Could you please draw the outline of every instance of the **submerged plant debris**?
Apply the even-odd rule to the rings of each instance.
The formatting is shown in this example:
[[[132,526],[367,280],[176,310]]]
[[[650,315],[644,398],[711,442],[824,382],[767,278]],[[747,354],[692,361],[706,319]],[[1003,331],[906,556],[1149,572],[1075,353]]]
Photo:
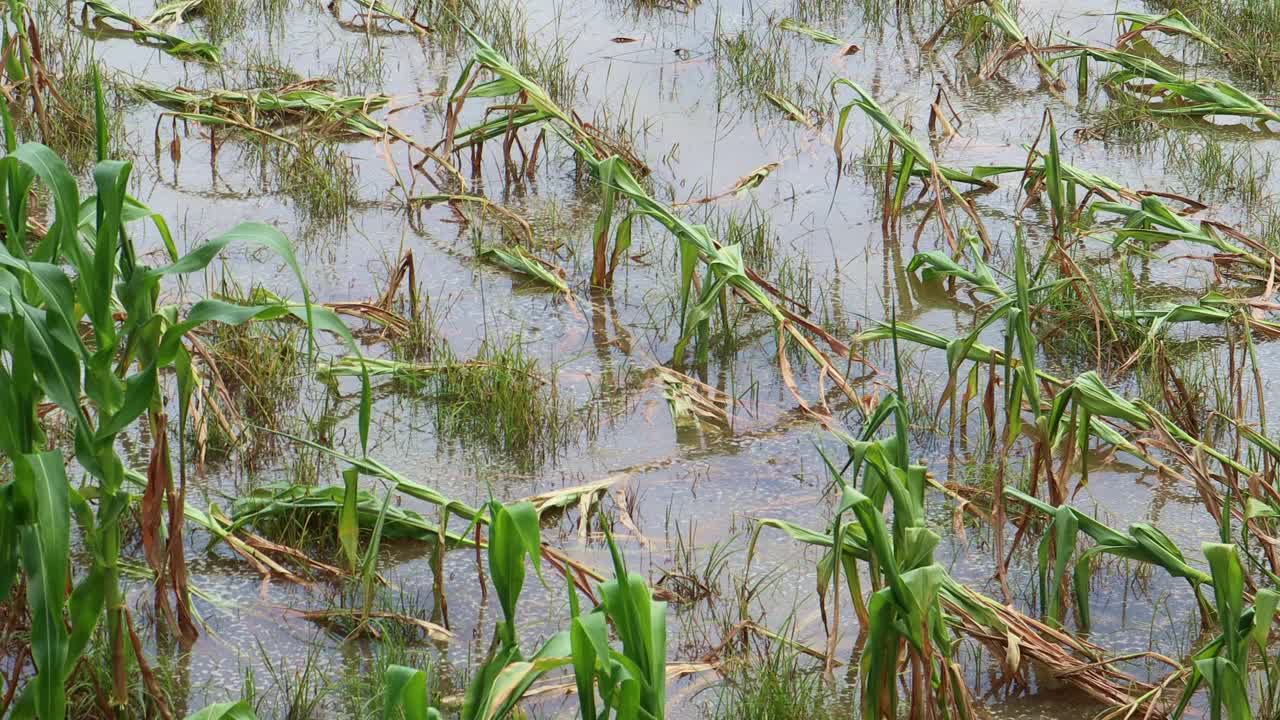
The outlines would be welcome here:
[[[1280,353],[1280,225],[1274,155],[1280,148],[1280,13],[1268,3],[1185,0],[1022,2],[451,0],[10,0],[0,39],[0,718],[278,718],[686,720],[1280,717],[1280,438],[1274,426]]]

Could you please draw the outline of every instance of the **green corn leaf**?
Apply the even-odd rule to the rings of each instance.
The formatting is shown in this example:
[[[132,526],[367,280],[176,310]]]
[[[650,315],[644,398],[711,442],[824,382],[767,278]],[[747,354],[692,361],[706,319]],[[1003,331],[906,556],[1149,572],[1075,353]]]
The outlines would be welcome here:
[[[359,472],[357,468],[352,467],[344,470],[342,474],[344,481],[344,496],[338,524],[338,537],[350,570],[355,570],[358,562],[359,520],[358,516]]]
[[[517,603],[523,588],[526,572],[525,557],[531,557],[536,568],[540,574],[540,537],[536,511],[529,502],[506,506],[495,501],[490,503],[491,528],[489,534],[488,555],[489,569],[504,615],[504,621],[499,627],[499,633],[507,648],[517,648],[515,627]]]
[[[1150,28],[1169,34],[1181,34],[1186,35],[1215,50],[1222,52],[1222,48],[1209,36],[1201,30],[1180,11],[1176,9],[1166,14],[1156,14],[1127,11],[1120,11],[1113,13],[1119,22],[1128,24],[1129,32]]]
[[[186,720],[259,720],[247,702],[242,700],[236,702],[216,703],[188,716]]]
[[[1247,650],[1240,636],[1242,625],[1244,586],[1244,570],[1239,558],[1235,545],[1219,543],[1202,543],[1202,549],[1210,567],[1219,622],[1225,642],[1227,659],[1243,661]]]
[[[833,35],[824,31],[809,26],[793,18],[786,18],[777,23],[780,29],[801,34],[810,38],[817,42],[830,45],[841,46],[847,46],[848,43]]]
[[[568,293],[569,287],[565,280],[542,262],[518,246],[509,247],[495,246],[485,246],[480,251],[480,256],[513,272],[529,276],[550,287],[561,292]]]
[[[1041,589],[1046,615],[1051,623],[1061,626],[1062,616],[1062,602],[1061,591],[1065,578],[1067,567],[1075,550],[1078,525],[1074,512],[1067,506],[1062,506],[1055,511],[1052,535],[1047,534],[1041,543],[1040,558]],[[1049,537],[1053,537],[1054,548],[1052,574],[1048,572]]]
[[[1195,659],[1194,664],[1209,691],[1209,703],[1213,720],[1253,720],[1248,701],[1248,691],[1244,679],[1237,665],[1227,658],[1221,657]]]
[[[388,667],[382,679],[384,686],[381,720],[436,720],[440,718],[439,711],[429,706],[427,698],[427,675],[424,671],[393,664]]]
[[[35,712],[40,718],[64,718],[66,705],[65,672],[72,659],[69,655],[70,638],[64,622],[65,587],[69,574],[70,533],[68,483],[59,452],[47,452],[42,454],[24,455],[13,458],[15,478],[13,482],[29,488],[34,507],[33,523],[20,528],[22,561],[28,580],[28,602],[31,614],[31,653],[38,671],[28,687],[32,689]]]
[[[1259,653],[1266,654],[1268,640],[1277,609],[1280,605],[1280,593],[1267,587],[1258,590],[1254,600],[1252,625],[1249,632],[1250,639]]]
[[[595,689],[596,679],[601,670],[599,666],[609,658],[608,635],[608,628],[605,614],[593,613],[573,618],[570,630],[571,651],[580,712],[583,718],[596,718]],[[570,593],[576,593],[570,582]]]
[[[371,532],[369,544],[359,565],[359,579],[363,593],[363,609],[365,616],[372,608],[377,577],[377,561],[384,528],[393,493],[387,490]]]

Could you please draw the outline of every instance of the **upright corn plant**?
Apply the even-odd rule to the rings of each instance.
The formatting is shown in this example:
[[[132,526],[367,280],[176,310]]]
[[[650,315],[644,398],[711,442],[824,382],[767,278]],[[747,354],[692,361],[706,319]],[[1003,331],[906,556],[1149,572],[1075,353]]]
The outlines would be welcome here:
[[[627,571],[622,555],[610,534],[608,540],[615,571],[614,578],[598,586],[601,605],[591,612],[582,613],[573,583],[568,583],[570,602],[570,627],[551,636],[532,656],[526,656],[521,649],[515,620],[527,573],[527,561],[532,561],[540,579],[541,544],[537,511],[529,501],[506,505],[493,501],[489,503],[488,569],[502,612],[488,657],[474,675],[465,693],[461,720],[499,720],[510,717],[524,694],[546,673],[571,666],[583,720],[661,720],[665,713],[666,650],[666,603],[652,600],[652,592],[640,575]],[[427,704],[425,673],[401,666],[392,666],[388,671],[382,718],[404,717],[413,720],[439,717],[438,711]],[[610,625],[621,644],[621,650],[610,644]]]
[[[1202,548],[1209,565],[1212,578],[1220,635],[1193,656],[1190,675],[1179,703],[1171,716],[1175,720],[1183,716],[1195,693],[1203,686],[1207,688],[1211,720],[1253,720],[1248,684],[1250,656],[1255,647],[1266,659],[1269,634],[1280,599],[1280,594],[1270,589],[1259,589],[1251,606],[1245,605],[1245,572],[1235,545],[1223,543],[1204,543]]]
[[[186,595],[181,537],[182,495],[175,491],[165,431],[165,406],[160,373],[171,371],[177,376],[180,411],[185,413],[195,376],[183,339],[206,322],[239,323],[296,312],[276,306],[241,306],[205,299],[187,309],[157,304],[164,277],[202,271],[229,243],[246,242],[274,249],[298,275],[298,265],[284,236],[267,225],[243,224],[178,258],[165,223],[125,193],[132,165],[105,159],[106,128],[100,87],[97,95],[99,160],[92,174],[96,193],[82,202],[75,179],[55,152],[37,143],[17,144],[7,108],[2,106],[6,154],[0,160],[0,219],[5,235],[0,254],[0,454],[11,462],[12,480],[0,486],[0,597],[6,597],[25,572],[31,620],[31,654],[34,670],[16,690],[15,716],[57,720],[66,714],[66,683],[105,613],[111,661],[110,704],[126,704],[131,660],[129,619],[120,585],[121,517],[130,501],[116,440],[146,413],[154,442],[147,492],[154,499],[157,524],[143,540],[161,541],[157,517],[165,497],[170,505],[167,552],[147,557],[177,597],[179,632],[188,638],[195,632]],[[51,449],[38,417],[45,402],[58,407],[74,434],[74,460],[86,480],[73,486],[60,452]],[[142,265],[126,229],[127,223],[150,217],[171,252],[171,263],[158,267]],[[52,197],[53,221],[42,238],[29,232],[29,201],[38,181]],[[89,567],[73,574],[69,563],[73,520],[88,551]],[[315,325],[345,333],[338,320],[312,308],[303,283],[304,307],[296,313]]]
[[[938,250],[916,254],[908,265],[909,271],[919,271],[923,280],[954,278],[970,283],[974,292],[991,298],[985,302],[985,313],[966,336],[952,339],[928,336],[907,325],[896,328],[903,338],[945,349],[953,388],[963,361],[993,361],[1002,364],[1005,374],[1006,442],[1012,442],[1023,430],[1023,408],[1029,411],[1034,423],[1031,434],[1037,443],[1034,463],[1050,480],[1050,502],[1057,507],[1067,500],[1065,467],[1072,457],[1067,454],[1062,472],[1053,472],[1052,457],[1064,439],[1075,438],[1081,453],[1081,483],[1087,482],[1087,470],[1083,459],[1090,433],[1120,447],[1131,448],[1130,442],[1098,419],[1106,417],[1124,420],[1144,428],[1149,424],[1143,410],[1107,389],[1095,373],[1085,373],[1069,385],[1038,370],[1037,343],[1032,317],[1036,305],[1070,287],[1071,278],[1042,282],[1043,262],[1034,271],[1029,267],[1024,240],[1020,232],[1015,238],[1013,287],[1002,286],[982,257],[977,243],[968,243],[970,268]],[[980,335],[1000,319],[1006,324],[1003,353],[978,343]],[[888,338],[892,329],[885,325],[858,336],[863,340]],[[1068,388],[1046,400],[1040,388],[1045,380]],[[1063,197],[1062,179],[1050,172],[1051,197]],[[1065,219],[1066,204],[1060,199],[1053,201],[1054,211]],[[970,384],[976,384],[977,366],[970,373]],[[1078,427],[1088,428],[1089,432],[1076,432]]]
[[[572,620],[570,635],[572,662],[582,718],[660,720],[665,716],[666,653],[666,603],[652,599],[652,592],[641,575],[628,571],[620,551],[612,537],[607,535],[615,572],[615,578],[600,585],[601,606],[591,613],[581,613],[573,586],[569,584]],[[609,627],[610,623],[622,645],[621,652],[609,644]]]
[[[945,623],[942,592],[950,577],[933,556],[941,537],[926,526],[925,509],[926,467],[909,463],[908,410],[904,402],[899,371],[899,387],[880,402],[859,439],[843,437],[850,451],[850,478],[827,463],[842,493],[832,529],[831,546],[843,548],[849,539],[844,523],[844,513],[852,513],[861,532],[854,535],[865,544],[873,588],[865,610],[868,636],[860,662],[863,716],[892,719],[899,716],[899,665],[905,649],[911,675],[908,717],[969,718],[972,714],[963,679],[950,658],[957,639]],[[855,553],[840,564],[852,580],[858,571]],[[871,439],[891,417],[894,432],[886,438]],[[892,511],[892,527],[885,524],[886,511]]]

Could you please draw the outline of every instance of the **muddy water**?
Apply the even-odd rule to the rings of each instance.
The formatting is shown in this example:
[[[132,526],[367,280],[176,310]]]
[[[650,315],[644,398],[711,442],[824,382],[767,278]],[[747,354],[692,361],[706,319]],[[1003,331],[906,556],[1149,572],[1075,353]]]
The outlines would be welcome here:
[[[636,380],[645,369],[668,361],[677,335],[673,244],[651,227],[642,231],[607,303],[585,292],[594,198],[577,183],[567,153],[553,146],[534,180],[506,189],[493,151],[485,162],[486,193],[528,217],[551,257],[570,271],[577,299],[571,304],[474,259],[472,236],[497,237],[493,225],[462,229],[442,207],[409,218],[376,142],[342,143],[357,173],[360,202],[347,223],[311,223],[255,162],[255,142],[227,138],[214,157],[200,129],[179,126],[181,161],[152,148],[170,143],[174,128],[150,104],[133,103],[123,113],[137,196],[170,219],[186,248],[245,219],[271,222],[296,241],[312,292],[324,301],[375,298],[401,249],[412,249],[420,282],[439,315],[439,326],[460,356],[469,356],[484,339],[516,338],[553,373],[558,391],[588,423],[545,459],[528,464],[434,432],[434,406],[388,387],[379,391],[372,455],[416,481],[474,505],[492,493],[507,499],[620,474],[643,538],[623,533],[628,560],[656,580],[679,563],[674,538],[682,533],[704,562],[717,544],[727,549],[727,565],[715,582],[720,598],[678,607],[672,611],[672,659],[693,660],[719,641],[723,618],[736,614],[734,586],[744,580],[749,519],[774,516],[818,528],[828,522],[831,501],[816,445],[838,454],[837,444],[795,413],[795,402],[779,379],[767,326],[757,319],[752,341],[704,369],[704,380],[743,400],[728,431],[675,429],[659,385]],[[959,135],[938,149],[939,160],[952,165],[1020,164],[1048,106],[1063,130],[1092,123],[1071,90],[1062,98],[1043,89],[1029,64],[1011,63],[1000,78],[979,82],[952,44],[927,57],[918,50],[944,14],[939,8],[776,2],[703,2],[690,9],[638,7],[625,0],[536,0],[511,4],[539,52],[562,54],[576,91],[570,104],[585,118],[612,128],[625,121],[663,199],[683,201],[718,193],[761,164],[781,163],[759,189],[686,212],[712,222],[753,210],[768,218],[773,255],[766,276],[790,269],[810,274],[809,301],[848,330],[885,317],[892,296],[901,318],[950,336],[967,325],[965,305],[904,275],[915,224],[894,240],[881,233],[878,182],[854,163],[837,185],[828,84],[838,76],[856,80],[923,135],[929,103],[941,84],[960,118]],[[411,34],[362,33],[341,27],[319,2],[285,1],[283,17],[272,21],[252,0],[242,0],[249,17],[223,40],[224,67],[202,69],[120,39],[102,39],[93,50],[119,84],[243,87],[249,67],[276,62],[304,77],[332,77],[352,92],[386,92],[402,110],[381,117],[429,145],[442,135],[443,101],[466,58]],[[318,630],[284,608],[324,608],[332,591],[267,584],[223,547],[202,554],[207,537],[192,534],[193,583],[219,603],[198,602],[209,628],[185,661],[190,709],[240,694],[246,666],[262,681],[268,663],[297,668],[312,654],[327,673],[366,671],[377,648]],[[1093,598],[1095,642],[1119,654],[1154,648],[1177,657],[1190,646],[1193,599],[1184,585],[1157,573],[1135,577],[1120,566],[1099,568]],[[1094,472],[1076,502],[1114,525],[1150,520],[1190,551],[1217,532],[1194,494],[1121,457]],[[750,570],[751,579],[772,578],[748,606],[753,619],[819,647],[826,641],[814,592],[817,553],[766,532]],[[447,556],[444,579],[456,641],[436,647],[446,687],[481,650],[496,609],[481,606],[471,553],[457,550]],[[1082,142],[1066,131],[1063,151],[1067,161],[1130,185],[1198,194],[1166,166],[1161,146]],[[1090,1],[1070,4],[1023,2],[1019,24],[1032,36],[1060,35],[1107,46],[1117,34],[1108,12],[1145,9],[1139,2]],[[783,59],[788,95],[819,121],[813,130],[786,120],[740,80],[720,39],[741,34]],[[953,531],[953,507],[938,497],[932,509],[953,574],[991,592],[991,546],[981,528]],[[211,464],[194,501],[220,504],[258,484],[289,478],[287,446],[249,470],[230,462]],[[431,613],[433,580],[426,548],[400,543],[385,550],[384,571],[408,606]],[[1000,718],[1079,717],[1083,698],[1045,683],[1029,696],[987,697],[992,714]],[[257,283],[297,296],[291,275],[270,257],[232,251],[224,271],[244,287]],[[1017,193],[1015,181],[974,199],[1003,257],[1008,258]],[[565,617],[563,590],[531,587],[522,606],[531,643]],[[574,512],[544,532],[574,556],[604,565],[599,537],[579,538]],[[915,453],[942,480],[949,479],[947,422],[920,432]],[[771,26],[793,15],[861,47],[850,57]],[[1207,264],[1152,264],[1149,281],[1195,291],[1211,276]],[[944,385],[942,353],[912,353],[913,375],[927,398],[936,398]],[[696,717],[716,699],[695,679],[673,690],[676,716]],[[355,448],[351,385],[343,383],[338,437]],[[855,157],[873,142],[869,122],[854,111],[847,146]],[[1034,596],[1035,574],[1025,557],[1011,579],[1023,601]],[[993,679],[984,660],[966,657],[980,691]],[[1046,220],[1034,207],[1028,214],[1032,243],[1045,234]],[[921,250],[942,246],[932,223],[919,242]],[[307,386],[300,406],[317,406],[325,390]],[[807,394],[817,390],[809,365],[796,373]],[[847,626],[838,653],[849,661],[855,632]],[[149,0],[119,3],[136,16],[151,11]],[[409,178],[402,148],[391,147],[392,165]],[[1178,41],[1157,41],[1175,58],[1186,54]],[[320,482],[340,481],[332,465],[321,465]],[[1187,131],[1171,142],[1195,142],[1198,131]]]

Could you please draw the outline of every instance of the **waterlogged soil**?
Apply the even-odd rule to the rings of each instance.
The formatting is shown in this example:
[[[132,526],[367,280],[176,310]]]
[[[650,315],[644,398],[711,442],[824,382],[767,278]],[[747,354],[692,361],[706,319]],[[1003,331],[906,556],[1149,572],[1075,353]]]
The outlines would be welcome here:
[[[737,399],[729,428],[674,422],[661,386],[645,370],[669,362],[679,333],[676,247],[657,227],[640,228],[612,293],[589,293],[590,235],[599,199],[553,136],[534,177],[505,186],[496,142],[486,149],[483,192],[528,218],[544,256],[568,270],[573,302],[475,258],[476,239],[497,241],[503,230],[490,218],[464,227],[445,206],[409,213],[391,171],[412,182],[403,145],[351,140],[335,146],[353,167],[357,198],[347,219],[317,221],[298,200],[307,193],[261,163],[263,142],[221,131],[213,152],[207,129],[172,121],[144,101],[123,107],[123,143],[132,154],[134,195],[168,218],[184,248],[249,219],[274,224],[294,241],[314,298],[329,301],[377,298],[399,254],[410,249],[439,330],[460,357],[474,356],[483,342],[516,342],[537,361],[569,412],[564,439],[524,458],[439,432],[439,405],[400,385],[378,383],[370,454],[411,479],[468,503],[507,499],[616,476],[639,533],[614,523],[629,564],[652,579],[724,563],[710,578],[712,597],[671,606],[670,659],[696,661],[739,616],[737,593],[750,586],[749,617],[819,649],[827,643],[815,590],[817,552],[767,530],[748,569],[751,519],[772,516],[823,529],[834,501],[818,448],[842,458],[841,446],[801,412],[779,374],[769,325],[742,312],[738,347],[689,372]],[[853,160],[837,178],[830,82],[854,79],[924,138],[930,103],[941,85],[959,120],[958,135],[937,148],[938,160],[957,167],[1024,163],[1047,106],[1054,112],[1066,161],[1133,186],[1200,195],[1167,161],[1170,146],[1195,146],[1210,130],[1197,126],[1146,142],[1087,140],[1072,131],[1094,124],[1106,97],[1049,92],[1027,61],[1011,61],[996,78],[978,80],[971,54],[953,41],[926,55],[919,48],[946,14],[940,7],[823,2],[703,2],[690,7],[658,7],[621,0],[492,1],[526,32],[531,54],[561,64],[574,92],[565,104],[601,127],[622,128],[650,169],[656,197],[679,203],[723,192],[758,166],[780,164],[758,188],[681,211],[722,229],[731,215],[766,225],[759,269],[767,277],[802,278],[785,286],[806,298],[816,317],[845,338],[890,314],[948,336],[964,333],[973,315],[966,300],[906,274],[920,212],[908,213],[901,237],[886,237],[881,222],[882,177],[858,159],[876,137],[865,116],[852,112],[846,145]],[[396,112],[374,114],[428,146],[443,136],[444,101],[469,53],[445,48],[432,37],[344,28],[319,1],[282,0],[279,15],[244,0],[245,18],[218,39],[225,59],[219,68],[186,64],[123,38],[101,37],[93,48],[117,90],[137,81],[165,87],[245,87],[253,68],[280,64],[304,78],[333,77],[345,91],[390,93]],[[174,660],[188,711],[242,694],[248,671],[261,689],[273,672],[294,673],[311,659],[326,679],[369,672],[379,645],[326,631],[288,610],[330,608],[340,593],[321,582],[307,588],[263,579],[235,555],[194,530],[187,539],[199,612],[208,627],[188,656]],[[384,546],[381,567],[393,608],[441,621],[432,583],[444,582],[453,642],[428,644],[444,693],[458,692],[469,663],[484,652],[498,608],[483,604],[472,551],[453,550],[435,579],[427,546],[400,542]],[[1099,567],[1093,588],[1094,642],[1117,654],[1152,649],[1179,658],[1195,639],[1194,599],[1181,581],[1114,563]],[[1196,558],[1199,543],[1218,534],[1195,494],[1122,455],[1096,468],[1074,502],[1115,526],[1151,521]],[[942,481],[982,482],[978,469],[950,456],[964,434],[936,404],[947,381],[943,354],[909,351],[906,380],[916,407],[913,456]],[[187,502],[226,506],[256,486],[298,478],[298,463],[314,464],[314,482],[339,483],[338,468],[279,440],[251,459],[210,457]],[[1148,10],[1139,1],[1022,2],[1017,17],[1027,34],[1111,45],[1116,37],[1114,10]],[[989,659],[969,646],[960,659],[994,717],[1079,717],[1088,699],[1040,678],[1029,691],[1005,689],[984,696],[998,675]],[[931,500],[931,517],[944,539],[941,555],[955,576],[994,595],[990,535],[939,494]],[[183,289],[188,299],[217,289],[224,278],[298,298],[293,274],[268,254],[232,249],[218,268]],[[305,380],[285,400],[299,415],[326,410],[339,418],[330,438],[354,452],[356,383],[343,380],[335,391]],[[791,99],[812,116],[812,127],[788,120],[739,74],[726,42],[747,37],[749,62],[771,59]],[[1012,175],[997,190],[972,197],[1007,267],[1020,193]],[[552,575],[548,590],[531,581],[520,609],[530,647],[567,615],[564,590]],[[547,522],[543,535],[575,558],[608,567],[598,522],[583,536],[575,509]],[[700,717],[718,703],[717,675],[681,679],[671,690],[673,716]],[[1151,262],[1143,281],[1195,293],[1213,276],[1207,262]],[[775,28],[784,17],[797,17],[859,47],[853,54]],[[1024,608],[1034,613],[1034,549],[1016,559],[1010,581]],[[846,601],[837,658],[854,658],[855,616]],[[796,363],[797,384],[813,402],[820,386],[812,363]],[[1043,207],[1024,214],[1033,248],[1049,233]],[[1228,132],[1219,138],[1262,155],[1276,143]],[[1156,38],[1165,54],[1192,62],[1184,40]],[[857,429],[858,414],[831,397],[836,422]],[[920,250],[946,246],[932,221],[917,241]],[[140,229],[136,241],[151,252],[161,249],[156,233]],[[119,3],[138,17],[153,10],[149,0]],[[140,584],[131,596],[146,617],[150,592]],[[883,369],[893,367],[885,347],[865,350]],[[434,519],[435,510],[405,498],[396,503]],[[854,703],[848,667],[838,671],[848,703]],[[1128,670],[1157,677],[1163,668],[1136,663]],[[479,120],[483,102],[473,101],[463,122]],[[1188,73],[1222,74],[1213,67],[1189,66]],[[199,19],[180,32],[210,32]],[[415,193],[434,191],[418,176]],[[538,711],[568,710],[553,700]]]

